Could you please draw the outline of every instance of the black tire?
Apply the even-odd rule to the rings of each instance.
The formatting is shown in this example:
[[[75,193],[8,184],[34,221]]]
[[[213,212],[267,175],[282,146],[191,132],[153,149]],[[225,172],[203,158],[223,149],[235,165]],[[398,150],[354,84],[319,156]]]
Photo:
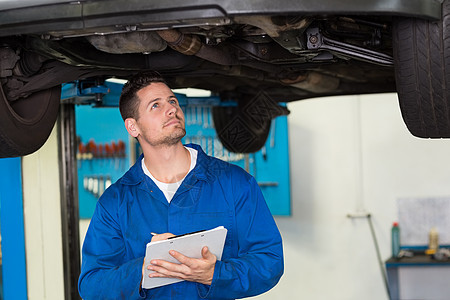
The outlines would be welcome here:
[[[450,82],[450,0],[445,0],[442,7],[442,19],[438,21],[431,21],[411,18],[399,19],[394,23],[393,34],[394,57],[397,89],[401,111],[405,123],[410,132],[415,136],[423,138],[450,138],[450,96],[449,92]]]
[[[35,93],[26,98],[16,100],[9,102],[0,84],[0,157],[16,157],[31,154],[40,148],[48,138],[52,130],[58,115],[61,92],[61,87],[59,86],[46,90]]]
[[[238,107],[213,107],[212,114],[214,124],[217,135],[222,144],[228,151],[236,153],[253,153],[259,151],[264,146],[269,134],[271,123],[271,119],[264,119],[257,122],[253,119],[243,110]]]

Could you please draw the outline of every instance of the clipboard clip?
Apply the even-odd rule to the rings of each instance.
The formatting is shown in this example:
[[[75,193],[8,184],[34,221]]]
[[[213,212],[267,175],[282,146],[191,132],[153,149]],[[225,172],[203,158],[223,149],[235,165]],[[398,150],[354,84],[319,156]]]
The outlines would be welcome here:
[[[188,235],[194,234],[202,232],[204,232],[207,230],[198,230],[200,231],[196,231],[183,234],[174,236],[173,237],[169,237],[168,240],[181,237]]]

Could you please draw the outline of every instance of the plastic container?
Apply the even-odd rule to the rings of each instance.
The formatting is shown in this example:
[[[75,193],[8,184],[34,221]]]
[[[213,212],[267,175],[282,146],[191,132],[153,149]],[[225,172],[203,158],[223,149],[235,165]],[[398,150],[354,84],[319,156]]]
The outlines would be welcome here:
[[[398,222],[394,222],[391,230],[391,234],[392,252],[392,257],[396,258],[399,256],[400,250],[400,230]]]
[[[439,235],[436,227],[432,227],[429,233],[429,245],[428,249],[433,251],[437,251],[439,247]]]

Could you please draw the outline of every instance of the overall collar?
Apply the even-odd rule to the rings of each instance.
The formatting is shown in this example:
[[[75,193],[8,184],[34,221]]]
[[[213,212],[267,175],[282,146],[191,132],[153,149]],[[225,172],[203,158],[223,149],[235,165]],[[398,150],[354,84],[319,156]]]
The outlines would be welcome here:
[[[192,185],[198,180],[208,181],[208,167],[211,158],[208,156],[206,154],[199,145],[195,144],[188,144],[184,146],[198,150],[197,161],[196,165],[191,172],[185,179],[185,180],[188,185]],[[120,183],[126,185],[138,185],[145,180],[146,176],[142,169],[141,162],[144,154],[141,154],[134,165],[130,168],[120,180]]]

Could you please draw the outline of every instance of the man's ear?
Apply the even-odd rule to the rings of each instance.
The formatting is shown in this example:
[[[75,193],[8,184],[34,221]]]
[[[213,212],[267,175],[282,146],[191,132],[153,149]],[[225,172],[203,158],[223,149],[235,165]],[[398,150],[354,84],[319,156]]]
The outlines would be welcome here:
[[[125,126],[129,134],[134,137],[135,137],[136,139],[139,134],[139,129],[136,123],[136,120],[132,118],[128,118],[123,122],[125,122]]]

